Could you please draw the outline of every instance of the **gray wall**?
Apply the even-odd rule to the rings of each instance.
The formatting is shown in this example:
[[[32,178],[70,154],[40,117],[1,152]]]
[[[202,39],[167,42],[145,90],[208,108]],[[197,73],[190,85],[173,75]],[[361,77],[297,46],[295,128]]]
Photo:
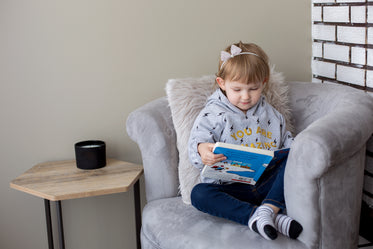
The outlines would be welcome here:
[[[1,120],[0,139],[0,185],[0,248],[7,249],[32,248],[47,248],[47,243],[43,202],[38,198],[9,188],[9,182],[37,163],[74,158],[73,143],[87,139],[101,139],[107,142],[107,156],[123,160],[141,163],[140,151],[125,133],[125,119],[131,111],[149,101],[164,95],[165,82],[170,78],[207,75],[215,73],[220,52],[226,45],[240,40],[259,44],[268,54],[278,71],[284,72],[287,80],[311,81],[311,5],[310,1],[288,0],[278,1],[218,0],[210,1],[192,0],[128,1],[68,0],[64,1],[28,0],[0,0],[0,114]],[[133,192],[65,201],[63,205],[66,245],[68,249],[135,248]]]

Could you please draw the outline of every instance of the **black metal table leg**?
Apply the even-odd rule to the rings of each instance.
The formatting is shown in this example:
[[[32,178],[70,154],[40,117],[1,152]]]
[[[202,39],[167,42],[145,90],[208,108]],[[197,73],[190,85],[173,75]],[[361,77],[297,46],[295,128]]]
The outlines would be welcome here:
[[[140,187],[139,180],[137,180],[137,181],[134,185],[134,196],[135,212],[136,230],[136,237],[137,249],[141,249],[140,235],[141,225],[141,212],[140,193]]]
[[[58,221],[59,235],[59,241],[60,249],[65,249],[64,232],[63,227],[62,212],[61,201],[57,201],[56,204],[57,217]]]
[[[48,248],[50,249],[54,249],[53,236],[52,225],[51,218],[50,201],[46,199],[44,199],[45,212],[46,218],[47,233],[48,239]]]

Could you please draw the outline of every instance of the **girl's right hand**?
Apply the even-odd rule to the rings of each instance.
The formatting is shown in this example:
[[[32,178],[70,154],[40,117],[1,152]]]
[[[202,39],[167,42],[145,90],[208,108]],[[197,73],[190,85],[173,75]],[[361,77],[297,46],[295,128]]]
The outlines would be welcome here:
[[[198,151],[201,157],[203,164],[208,165],[212,165],[215,163],[225,160],[227,158],[222,154],[215,154],[213,153],[214,143],[200,143],[198,146]]]

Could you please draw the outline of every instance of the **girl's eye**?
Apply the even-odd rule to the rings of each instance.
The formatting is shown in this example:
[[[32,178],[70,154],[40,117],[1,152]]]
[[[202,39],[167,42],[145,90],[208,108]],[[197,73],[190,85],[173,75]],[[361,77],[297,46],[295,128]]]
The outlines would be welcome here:
[[[241,90],[239,89],[232,89],[237,92]]]

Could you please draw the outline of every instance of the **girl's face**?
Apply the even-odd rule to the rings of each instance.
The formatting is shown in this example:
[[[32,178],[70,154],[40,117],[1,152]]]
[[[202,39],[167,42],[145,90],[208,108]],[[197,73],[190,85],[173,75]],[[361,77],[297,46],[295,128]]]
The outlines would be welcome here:
[[[256,105],[260,98],[264,87],[264,82],[254,82],[249,84],[236,81],[226,80],[221,79],[223,78],[217,77],[216,80],[221,89],[224,90],[229,101],[235,106],[244,112],[244,113],[251,108]]]

